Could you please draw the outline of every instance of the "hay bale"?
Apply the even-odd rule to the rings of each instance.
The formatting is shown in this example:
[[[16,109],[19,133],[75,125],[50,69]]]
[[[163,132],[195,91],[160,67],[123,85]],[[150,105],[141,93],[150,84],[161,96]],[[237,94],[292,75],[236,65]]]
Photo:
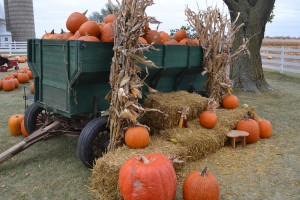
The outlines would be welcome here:
[[[179,146],[169,141],[167,141],[158,137],[152,137],[150,143],[146,148],[140,149],[131,149],[126,146],[121,147],[112,152],[109,152],[101,158],[98,159],[92,171],[92,175],[90,179],[90,186],[92,193],[94,193],[97,198],[107,200],[122,199],[118,189],[118,183],[119,171],[124,162],[133,156],[140,154],[161,153],[169,157],[186,157],[188,152],[186,148],[182,146]],[[179,167],[175,168],[175,170],[179,170]]]
[[[92,171],[92,175],[90,181],[90,187],[92,192],[100,199],[104,199],[108,200],[113,199],[122,199],[118,189],[118,174],[121,167],[126,160],[131,157],[138,154],[146,154],[159,152],[169,157],[178,157],[184,161],[183,166],[190,161],[195,161],[211,153],[216,151],[223,146],[224,146],[227,140],[226,133],[236,127],[237,122],[243,118],[252,108],[241,108],[231,109],[233,110],[218,109],[216,113],[218,117],[218,125],[213,129],[206,129],[200,126],[199,123],[198,118],[188,122],[189,128],[174,128],[162,130],[160,135],[152,136],[150,145],[142,149],[131,149],[126,146],[121,147],[112,152],[107,153],[106,155],[98,159]],[[183,165],[175,165],[176,173],[182,169]],[[170,138],[176,138],[177,143],[170,142]]]
[[[158,132],[159,130],[171,128],[178,126],[178,122],[180,118],[180,113],[177,112],[181,110],[181,106],[187,106],[190,108],[188,116],[189,121],[194,119],[198,117],[201,112],[207,108],[208,98],[203,97],[198,94],[194,93],[190,93],[186,91],[175,91],[177,92],[161,93],[153,93],[148,95],[144,103],[144,107],[149,108],[154,108],[159,110],[166,114],[166,115],[161,114],[153,111],[148,112],[144,115],[142,120],[145,125],[151,127],[151,132]]]

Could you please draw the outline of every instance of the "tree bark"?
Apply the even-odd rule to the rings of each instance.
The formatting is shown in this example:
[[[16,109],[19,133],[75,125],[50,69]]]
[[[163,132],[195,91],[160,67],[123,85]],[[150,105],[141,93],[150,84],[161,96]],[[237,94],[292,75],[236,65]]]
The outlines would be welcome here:
[[[244,26],[236,33],[235,38],[233,42],[233,46],[232,51],[234,52],[243,44],[245,39],[250,39],[248,44],[248,48],[250,55],[244,52],[234,61],[230,69],[230,77],[234,82],[234,87],[245,91],[254,92],[258,92],[264,89],[271,90],[272,88],[266,81],[263,73],[261,56],[260,55],[260,50],[262,42],[265,32],[265,27],[274,6],[276,0],[224,0],[224,2],[228,7],[232,23],[236,18],[239,12],[240,16],[237,22],[237,26],[244,23]]]

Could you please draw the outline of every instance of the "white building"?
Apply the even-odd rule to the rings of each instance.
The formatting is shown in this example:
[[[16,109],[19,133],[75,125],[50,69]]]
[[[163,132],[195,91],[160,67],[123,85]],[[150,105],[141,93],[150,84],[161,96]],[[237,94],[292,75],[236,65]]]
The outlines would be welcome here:
[[[12,40],[12,35],[11,33],[7,31],[6,26],[5,15],[3,2],[4,1],[0,0],[0,43],[5,42],[11,42]]]

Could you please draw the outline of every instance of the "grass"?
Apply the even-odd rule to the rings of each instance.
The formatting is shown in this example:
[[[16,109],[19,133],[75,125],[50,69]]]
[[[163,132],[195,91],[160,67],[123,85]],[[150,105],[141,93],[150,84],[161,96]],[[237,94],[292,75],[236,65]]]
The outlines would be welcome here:
[[[263,140],[248,146],[244,149],[240,147],[233,151],[231,147],[225,147],[216,153],[208,156],[198,162],[192,163],[185,170],[194,169],[204,165],[208,165],[212,173],[216,174],[221,190],[221,199],[297,199],[300,195],[300,159],[299,155],[300,149],[299,121],[300,75],[281,74],[276,72],[266,72],[265,76],[270,85],[274,87],[274,91],[257,94],[241,93],[236,93],[242,104],[246,103],[255,106],[259,115],[271,121],[273,125],[273,135],[271,139]],[[84,167],[76,154],[77,137],[64,136],[59,137],[39,142],[17,155],[12,159],[0,164],[0,191],[2,199],[94,199],[93,195],[88,192],[88,182],[92,171]],[[7,129],[7,121],[10,115],[18,113],[24,113],[23,84],[17,90],[10,92],[0,91],[1,106],[0,111],[0,153],[22,140],[22,136],[12,137]],[[185,172],[179,173],[179,182],[182,182]],[[0,78],[6,74],[0,72]],[[231,159],[223,159],[229,155]],[[180,199],[180,191],[178,191],[178,199]]]

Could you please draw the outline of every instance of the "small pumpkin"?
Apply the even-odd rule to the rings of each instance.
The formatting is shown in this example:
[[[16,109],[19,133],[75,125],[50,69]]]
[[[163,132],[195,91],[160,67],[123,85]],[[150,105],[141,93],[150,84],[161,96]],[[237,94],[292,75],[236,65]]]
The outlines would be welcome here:
[[[54,29],[49,33],[48,34],[45,30],[45,33],[42,37],[41,39],[52,39],[54,34],[55,34]]]
[[[124,200],[136,199],[137,200],[139,199],[172,200],[175,198],[177,185],[176,174],[172,164],[167,157],[160,153],[155,153],[153,154],[149,154],[142,156],[134,156],[129,159],[124,163],[119,172],[119,183],[118,181],[119,188]]]
[[[78,29],[79,31],[80,26],[87,21],[88,21],[88,18],[85,16],[87,12],[87,10],[83,13],[75,12],[71,13],[71,15],[67,18],[66,25],[67,28],[70,32],[75,33]]]
[[[246,143],[249,144],[257,142],[259,139],[260,131],[258,123],[254,120],[250,118],[248,117],[250,116],[245,116],[244,119],[238,121],[236,129],[237,130],[245,131],[249,133],[249,136],[246,137]]]
[[[211,111],[205,111],[201,113],[199,117],[200,125],[205,128],[210,129],[214,128],[216,125],[218,120],[217,119],[217,114],[216,116],[215,112]]]
[[[161,43],[162,44],[163,44],[169,40],[171,39],[170,35],[167,33],[163,31],[161,31],[159,32]]]
[[[272,135],[272,125],[270,121],[265,119],[263,119],[256,114],[257,113],[252,113],[253,115],[254,121],[255,119],[258,123],[260,131],[260,133],[259,137],[262,138],[270,138]]]
[[[231,90],[229,87],[227,95],[222,99],[222,106],[227,109],[233,109],[238,107],[239,106],[239,102],[237,97],[236,96],[232,94]]]
[[[210,200],[218,200],[220,195],[220,192],[219,185],[216,178],[213,174],[207,172],[207,167],[205,167],[203,171],[200,173],[199,171],[195,171],[188,174],[184,181],[183,186],[183,199],[186,200],[197,200],[201,199]]]
[[[77,39],[80,40],[81,40],[89,42],[100,42],[100,41],[97,37],[88,35],[84,36],[82,36]]]
[[[141,126],[136,126],[138,127],[130,127],[126,130],[125,135],[125,142],[128,147],[133,148],[141,148],[145,147],[149,144],[150,140],[150,137],[149,132],[146,128]]]
[[[148,43],[149,44],[153,43],[158,44],[162,44],[159,32],[156,30],[148,30],[147,33],[145,33],[143,37],[145,38]]]
[[[26,130],[24,122],[24,118],[21,123],[21,132],[24,137],[28,137],[29,135],[27,131]]]
[[[21,124],[23,119],[24,121],[24,115],[20,114],[16,114],[11,116],[10,117],[8,121],[8,127],[11,134],[12,135],[14,136],[22,134],[21,133]]]
[[[11,91],[15,89],[15,81],[13,79],[9,79],[7,80],[3,80],[3,90],[6,91]]]
[[[217,108],[217,104],[214,98],[210,98],[207,105],[207,110],[201,113],[199,117],[199,121],[201,126],[208,129],[211,129],[215,127],[217,123],[218,119],[217,120],[217,115],[215,113],[215,109]]]
[[[181,29],[179,30],[175,33],[175,38],[179,43],[182,39],[187,38],[187,32],[185,30]]]
[[[138,40],[139,43],[144,44],[148,44],[146,40],[142,37],[139,37]]]
[[[29,70],[26,72],[29,78],[29,79],[33,79],[34,78],[31,70]]]

